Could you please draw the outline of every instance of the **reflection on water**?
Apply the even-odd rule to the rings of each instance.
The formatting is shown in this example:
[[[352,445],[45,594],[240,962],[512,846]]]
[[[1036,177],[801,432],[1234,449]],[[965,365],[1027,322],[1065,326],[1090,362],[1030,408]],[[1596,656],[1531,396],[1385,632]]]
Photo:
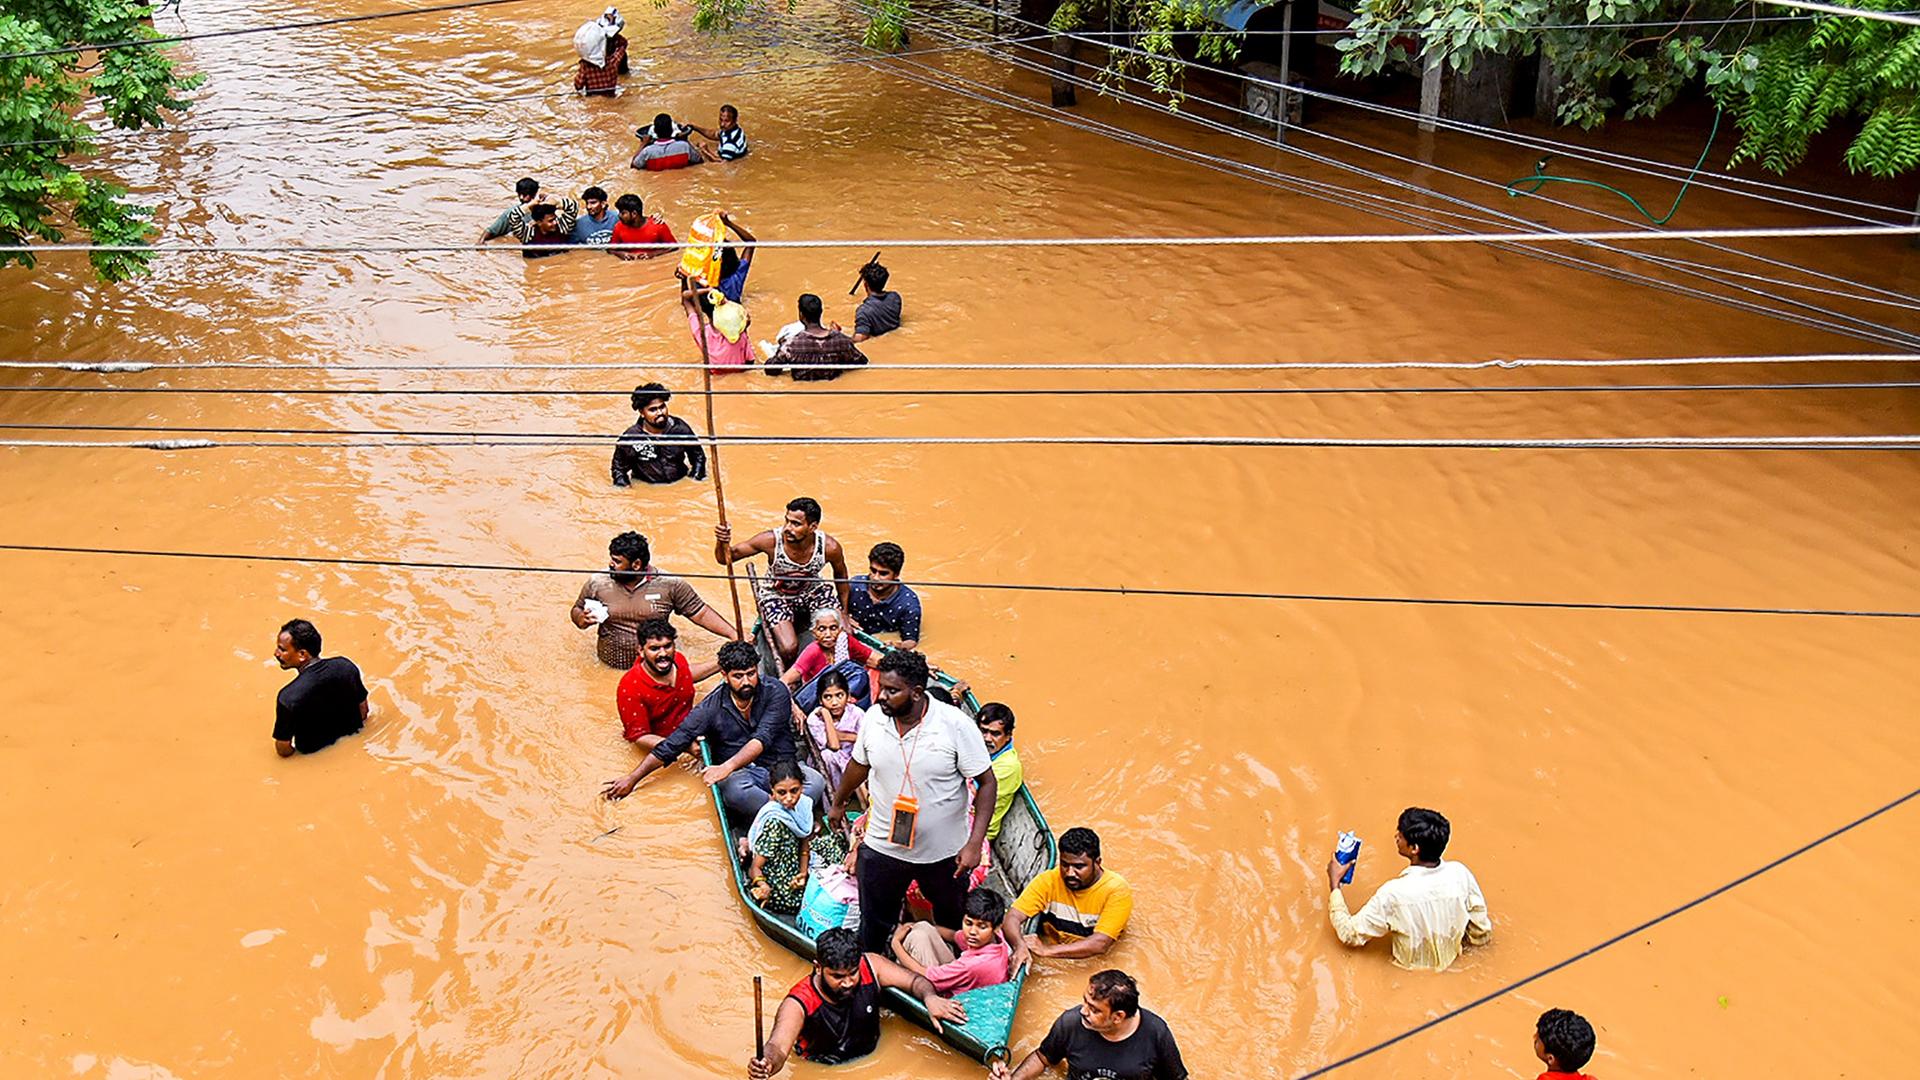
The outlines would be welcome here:
[[[3,1054],[35,1076],[736,1075],[750,1049],[750,976],[782,986],[802,969],[751,929],[718,872],[703,792],[676,770],[616,807],[594,793],[632,763],[612,715],[613,678],[566,619],[573,576],[6,555],[0,638],[7,665],[0,830]],[[1057,827],[1092,824],[1140,900],[1116,954],[1178,1033],[1197,1076],[1295,1075],[1523,976],[1788,850],[1910,785],[1917,631],[1894,622],[1330,605],[928,590],[927,649],[1016,710],[1027,774]],[[695,36],[681,11],[629,10],[636,71],[620,99],[528,98],[480,112],[432,105],[565,88],[572,26],[591,11],[531,4],[191,46],[191,64],[209,74],[196,126],[419,103],[409,114],[120,140],[106,156],[182,243],[465,242],[507,201],[516,178],[640,193],[673,223],[725,206],[771,238],[1360,231],[1377,221],[850,65],[686,84],[667,79],[821,59],[815,38],[856,34],[836,8],[756,19],[734,44]],[[885,446],[729,448],[726,478],[736,528],[769,526],[788,497],[813,494],[850,550],[899,541],[914,578],[1380,594],[1920,608],[1909,455],[1464,452]],[[1912,432],[1912,392],[1235,397],[1275,376],[888,372],[904,362],[1600,357],[1853,348],[1847,340],[1505,254],[1454,247],[1182,251],[907,250],[888,256],[909,322],[869,348],[876,368],[828,387],[909,390],[899,397],[780,394],[756,374],[726,379],[719,425],[737,434],[1667,435]],[[612,533],[639,527],[666,567],[706,572],[714,510],[708,489],[611,490],[601,448],[6,453],[4,541],[596,566]],[[1531,1018],[1546,1005],[1578,1007],[1601,1025],[1600,1075],[1888,1073],[1920,1050],[1908,1025],[1873,1023],[1874,1038],[1832,1039],[1920,994],[1914,945],[1854,913],[1902,910],[1912,878],[1875,854],[1914,835],[1907,812],[1350,1070],[1355,1076],[1531,1075]],[[0,275],[0,348],[8,357],[374,363],[688,362],[692,352],[664,266],[580,254],[533,263],[502,255],[172,258],[134,286],[97,285],[76,258]],[[1491,901],[1497,937],[1447,976],[1414,976],[1338,947],[1325,925],[1322,866],[1338,829],[1362,832],[1361,895],[1389,876],[1391,819],[1408,803],[1442,808]],[[617,431],[631,420],[621,396],[4,395],[14,422]],[[376,717],[366,736],[308,760],[277,762],[268,746],[272,629],[302,613],[368,673]],[[115,377],[126,386],[620,390],[647,374],[192,372]],[[659,110],[700,118],[737,103],[756,150],[744,163],[645,177],[626,170],[633,127]],[[1866,365],[1702,371],[1288,374],[1299,385],[1878,379],[1912,371]],[[808,290],[850,326],[849,284],[866,251],[767,251],[750,280],[756,336],[769,336]],[[1776,248],[1776,253],[1905,291],[1916,259],[1893,241]],[[972,1075],[929,1037],[897,1023],[855,1077]],[[1095,965],[1049,963],[1032,980],[1017,1040],[1029,1048]],[[1177,385],[1224,392],[1170,397],[913,397],[920,389]],[[1082,113],[1222,152],[1178,121],[1089,100]],[[1526,165],[1498,145],[1442,143],[1450,167],[1500,177]],[[1708,191],[1689,195],[1687,225],[1752,223],[1751,205]],[[974,56],[929,62],[1037,95],[1045,87]],[[186,12],[195,29],[251,24],[262,11],[226,0]],[[1410,150],[1408,134],[1382,121],[1334,116],[1341,134]],[[684,371],[662,371],[679,412],[703,426]],[[1697,133],[1659,128],[1646,152],[1680,158]],[[96,386],[93,375],[17,379]]]

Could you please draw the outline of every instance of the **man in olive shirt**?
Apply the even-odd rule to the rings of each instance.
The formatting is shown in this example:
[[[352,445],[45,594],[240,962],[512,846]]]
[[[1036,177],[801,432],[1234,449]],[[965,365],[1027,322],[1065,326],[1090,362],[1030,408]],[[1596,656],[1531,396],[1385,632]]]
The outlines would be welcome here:
[[[685,581],[650,566],[650,549],[645,537],[632,530],[618,535],[609,543],[609,571],[589,577],[571,611],[572,622],[581,629],[598,626],[597,653],[603,664],[623,670],[631,668],[640,653],[636,632],[642,622],[676,613],[726,640],[736,639],[736,630]]]

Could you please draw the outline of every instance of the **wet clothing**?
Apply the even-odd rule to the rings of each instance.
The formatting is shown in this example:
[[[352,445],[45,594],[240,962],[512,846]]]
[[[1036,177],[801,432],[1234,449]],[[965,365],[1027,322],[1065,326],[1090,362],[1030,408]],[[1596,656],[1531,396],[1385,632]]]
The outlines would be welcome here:
[[[718,156],[724,161],[734,161],[749,154],[749,146],[743,128],[737,125],[730,129],[717,130],[715,139]]]
[[[823,335],[816,335],[804,329],[785,338],[767,367],[768,374],[778,374],[782,367],[790,367],[788,373],[795,381],[821,381],[834,379],[845,373],[842,369],[867,365],[868,359],[844,332],[832,329]]]
[[[622,433],[613,452],[611,466],[612,483],[616,486],[629,486],[631,477],[646,483],[663,484],[690,477],[697,481],[706,479],[706,454],[696,443],[675,441],[695,438],[695,433],[688,423],[679,417],[669,417],[666,431],[657,435],[649,431],[642,422],[637,422]]]
[[[1115,1042],[1085,1027],[1078,1005],[1063,1012],[1039,1045],[1039,1053],[1050,1063],[1066,1062],[1068,1080],[1187,1080],[1189,1074],[1170,1029],[1163,1019],[1146,1009],[1140,1009],[1140,1024],[1131,1036]]]
[[[901,585],[884,601],[873,599],[867,574],[852,578],[850,594],[850,613],[861,629],[869,633],[895,632],[904,640],[918,642],[921,634],[921,603],[916,594],[907,586]]]
[[[1443,860],[1437,867],[1410,866],[1397,877],[1383,884],[1357,913],[1349,914],[1345,898],[1338,889],[1331,890],[1328,913],[1338,938],[1346,945],[1357,946],[1391,933],[1394,965],[1411,970],[1445,970],[1459,957],[1464,943],[1478,945],[1489,939],[1492,928],[1484,896],[1473,874],[1462,864]]]
[[[671,734],[685,719],[691,710],[695,693],[695,682],[685,656],[676,651],[674,655],[674,683],[670,686],[661,686],[642,662],[636,662],[620,680],[616,694],[616,703],[625,739],[631,742],[647,735],[665,736]]]
[[[711,325],[698,311],[687,307],[686,312],[697,348],[703,337],[706,344],[706,359],[709,366],[716,370],[748,367],[753,361],[751,342],[748,333],[741,333],[738,341],[729,341],[720,329]]]
[[[741,303],[744,292],[744,288],[751,268],[753,249],[746,249],[745,253],[733,271],[723,276],[716,287],[730,300],[736,303]]]
[[[546,234],[537,233],[523,243],[523,257],[527,259],[542,258],[563,253],[573,245],[570,236],[564,233]]]
[[[489,237],[511,235],[525,244],[535,243],[536,234],[530,208],[545,201],[541,200],[512,207],[498,217],[488,231]],[[564,197],[552,204],[556,210],[558,240],[541,240],[541,243],[567,243],[580,212],[576,200]]]
[[[782,528],[775,528],[769,575],[757,588],[756,593],[762,616],[768,622],[799,622],[797,615],[803,612],[810,618],[812,610],[839,609],[838,593],[834,583],[820,577],[826,565],[827,535],[816,529],[812,552],[804,562],[796,561],[787,556]]]
[[[1044,871],[1035,877],[1012,903],[1011,907],[1025,917],[1040,916],[1040,925],[1066,937],[1085,938],[1097,932],[1117,940],[1130,918],[1133,902],[1130,885],[1115,871],[1107,870],[1088,888],[1077,892],[1068,888],[1058,867]]]
[[[636,153],[630,162],[631,168],[649,171],[666,171],[701,164],[704,160],[697,148],[684,138],[650,141]]]
[[[843,1002],[831,1002],[818,992],[811,974],[792,987],[788,996],[802,1006],[806,1016],[795,1044],[795,1051],[805,1060],[828,1065],[844,1063],[869,1054],[876,1048],[880,1031],[880,986],[867,957],[862,956],[859,966],[859,982]]]
[[[605,244],[611,242],[613,230],[618,223],[618,216],[612,209],[606,209],[600,218],[596,219],[589,214],[583,213],[577,217],[569,236],[569,242],[576,245]]]
[[[348,658],[336,656],[314,659],[277,693],[273,738],[277,741],[291,741],[300,753],[313,753],[362,728],[360,705],[369,698],[358,669]]]
[[[629,226],[616,217],[611,237],[611,243],[618,244],[673,243],[675,238],[669,226],[659,216],[650,216],[638,227]],[[615,253],[625,256],[651,257],[662,254],[671,254],[665,249]]]
[[[691,619],[706,609],[707,605],[687,581],[651,569],[630,587],[614,580],[610,573],[595,573],[584,584],[575,606],[588,599],[597,600],[608,609],[608,617],[598,625],[597,653],[603,664],[624,670],[632,667],[639,654],[637,631],[642,622],[675,614]]]
[[[598,66],[593,64],[583,57],[579,62],[574,79],[574,88],[590,95],[612,96],[617,88],[619,77],[628,67],[628,44],[623,35],[616,34],[607,39],[604,62]]]
[[[876,337],[900,328],[902,320],[902,298],[898,292],[885,291],[869,296],[861,302],[856,311],[855,324],[855,334]]]

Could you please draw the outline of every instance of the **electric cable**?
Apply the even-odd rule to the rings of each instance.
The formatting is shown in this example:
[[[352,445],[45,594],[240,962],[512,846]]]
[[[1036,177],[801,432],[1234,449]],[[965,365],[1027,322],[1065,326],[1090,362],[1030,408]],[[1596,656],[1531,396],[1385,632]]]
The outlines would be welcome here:
[[[1559,601],[1284,592],[1265,592],[1148,587],[1068,585],[1045,583],[982,582],[903,580],[908,587],[1004,592],[1246,600],[1281,602],[1573,611],[1776,616],[1910,620],[1920,619],[1920,611],[1884,609]],[[581,576],[606,572],[604,566],[575,567],[331,556],[289,555],[11,543],[0,543],[0,550],[21,553],[99,555],[367,568]],[[728,581],[725,572],[668,572],[684,580]]]
[[[1730,275],[1781,286],[1833,295],[1860,302],[1920,310],[1920,304],[1908,295],[1742,249],[1704,241],[1694,241],[1707,248],[1809,276],[1854,286],[1877,294],[1884,299],[1798,282],[1789,282],[1719,266],[1713,266],[1657,254],[1635,253],[1628,256],[1679,268],[1693,276]],[[1361,169],[1347,162],[1322,155],[1314,155],[1282,141],[1255,135],[1239,127],[1206,120],[1185,111],[1175,111],[1175,116],[1233,137],[1285,152],[1306,156],[1323,164],[1360,174],[1380,182],[1414,191],[1459,205],[1477,208],[1484,213],[1517,222],[1528,220],[1375,171]],[[1512,185],[1501,185],[1484,178],[1389,151],[1371,144],[1343,138],[1316,128],[1298,125],[1286,125],[1286,129],[1389,158],[1425,171],[1434,171],[1481,186],[1498,187],[1512,195]],[[1019,46],[1038,55],[1043,59],[1023,61],[1006,56],[1007,61],[1050,78],[1060,79],[1090,88],[1097,93],[1130,101],[1158,113],[1169,112],[1167,104],[1115,89],[1108,83],[1098,83],[1056,70],[1048,64],[1058,59],[1054,54],[1031,45]],[[1881,220],[1740,192],[1733,193],[1772,202],[1784,202],[1797,208],[1870,224],[1889,224]],[[1904,333],[1868,321],[1730,283],[1721,282],[1750,293],[1773,296],[1783,302],[1805,307],[1873,327],[1882,332]],[[1213,99],[1188,95],[1184,98],[1233,114],[1269,123],[1270,118]],[[1535,196],[1549,204],[1623,223],[1628,219],[1557,199]],[[1114,71],[1110,77],[1123,81],[1137,83],[1159,91],[1149,80]],[[1689,184],[1706,187],[1713,186],[1690,175],[1683,182],[1682,192]],[[1612,186],[1584,180],[1571,182],[1606,188],[1625,196]],[[953,25],[965,25],[935,16],[934,20]]]
[[[1524,135],[1442,116],[1429,115],[1299,85],[1285,85],[1247,73],[1109,42],[1085,33],[1054,30],[1045,24],[998,12],[969,0],[946,0],[949,6],[997,15],[1000,20],[1042,31],[1051,30],[1053,35],[1187,69],[1195,69],[1283,92],[1290,92],[1434,126],[1443,127],[1535,150],[1551,149],[1565,155],[1625,169],[1623,161],[1668,171],[1648,174],[1674,181],[1688,168],[1682,164],[1641,157],[1538,136]],[[1892,214],[1901,221],[1912,217],[1908,209],[1755,179],[1727,175],[1717,178],[1723,182],[1793,193],[1802,197],[1848,204]]]
[[[672,397],[763,397],[767,396],[840,397],[1038,397],[1119,396],[1357,396],[1639,393],[1709,393],[1811,391],[1887,391],[1920,389],[1920,381],[1852,382],[1575,385],[1256,387],[939,388],[919,387],[900,389],[776,386],[759,389],[671,390]],[[421,397],[630,397],[634,391],[623,389],[493,388],[400,388],[134,387],[0,386],[0,393],[226,396]],[[86,425],[4,422],[0,429],[39,430],[47,429],[141,431],[170,429],[122,425]],[[225,429],[185,428],[172,430],[212,431]]]
[[[1836,452],[1920,450],[1920,434],[1878,434],[1874,435],[1708,436],[1480,438],[1366,438],[1323,436],[1239,436],[1217,435],[1120,436],[1015,435],[1011,436],[838,436],[738,435],[651,438],[654,445],[727,446],[1007,446],[1167,448],[1288,448],[1335,449],[1768,451]],[[420,433],[382,431],[377,439],[340,432],[341,438],[316,439],[310,436],[333,434],[325,429],[255,428],[233,430],[288,437],[233,440],[194,439],[86,440],[0,439],[0,449],[131,449],[161,451],[232,449],[364,449],[443,448],[604,449],[618,438],[600,433],[459,431]],[[205,429],[180,427],[155,430],[185,432]]]
[[[1412,361],[1138,362],[905,362],[871,366],[872,371],[1120,372],[1153,371],[1248,372],[1289,371],[1405,370],[1474,371],[1544,368],[1634,368],[1846,363],[1920,363],[1920,353],[1825,353],[1593,358],[1526,357],[1465,361]],[[492,372],[699,370],[709,365],[684,361],[646,361],[543,363],[358,363],[254,361],[183,361],[175,363],[144,360],[92,361],[42,361],[0,360],[0,369],[53,370],[102,374],[210,370],[320,371],[341,372],[376,371],[440,372],[445,371],[485,371]],[[830,364],[787,364],[787,370],[844,370],[843,366]]]
[[[1755,239],[1878,238],[1920,236],[1920,225],[1836,226],[1745,227],[1643,231],[1505,231],[1458,234],[1267,234],[1200,236],[1009,237],[1000,238],[948,237],[851,239],[729,240],[728,246],[738,248],[785,249],[1140,248],[1501,243],[1666,242],[1708,238]],[[0,253],[147,253],[156,255],[307,254],[440,254],[480,252],[522,254],[519,245],[487,244],[317,244],[265,245],[253,244],[157,245],[60,243],[0,245]],[[583,250],[674,252],[695,245],[689,241],[570,245]]]
[[[167,45],[202,40],[316,28],[470,9],[525,3],[530,0],[461,0],[432,6],[231,29],[120,40],[0,54],[0,61],[92,52],[102,52],[134,47]]]
[[[1155,153],[1190,161],[1205,167],[1262,183],[1298,190],[1284,175],[1244,163],[1153,141],[1132,131],[1090,121],[1053,106],[1046,106],[1046,114],[1008,91],[969,80],[915,62],[909,65],[929,73],[919,77],[895,65],[884,69],[890,74],[1018,111],[1054,120],[1065,126],[1090,130]],[[1694,296],[1788,321],[1880,343],[1912,347],[1917,337],[1873,323],[1865,330],[1836,324],[1831,321],[1788,313],[1740,299],[1658,279],[1555,252],[1546,252],[1498,243],[1503,249],[1534,258],[1686,295]],[[1324,193],[1304,192],[1310,196],[1405,222],[1409,220],[1405,215],[1389,210],[1356,206],[1350,201]],[[984,96],[937,80],[960,82],[1011,100]],[[1470,231],[1430,222],[1420,222],[1425,228],[1447,230],[1460,235]],[[1350,189],[1340,189],[1367,198],[1382,199],[1386,198]],[[1853,323],[1865,322],[1851,316],[1842,316]],[[1260,179],[1250,173],[1274,177],[1270,180]],[[1803,307],[1812,306],[1795,301],[1784,301]]]
[[[1473,1010],[1497,1000],[1591,956],[1639,935],[1726,893],[1840,837],[1920,796],[1920,787],[1909,792],[1761,866],[1686,902],[1561,960],[1461,1005],[1434,1016],[1396,1035],[1298,1076],[1294,1080],[1314,1080],[1357,1062]]]
[[[1884,299],[1797,282],[1791,282],[1697,262],[1641,252],[1627,253],[1596,243],[1600,249],[1669,266],[1685,274],[1835,318],[1873,332],[1867,339],[1893,343],[1920,341],[1920,336],[1865,319],[1782,296],[1776,293],[1721,280],[1721,274],[1837,296],[1858,302],[1920,310],[1920,304],[1908,298]],[[1393,186],[1478,210],[1483,214],[1506,221],[1534,226],[1532,221],[1324,155],[1313,154],[1285,143],[1257,136],[1238,128],[1200,118],[1186,112],[1177,112],[1178,117],[1236,138],[1298,155]],[[1501,187],[1511,195],[1511,186],[1411,159],[1368,144],[1356,142],[1313,129],[1295,127],[1299,131],[1433,171],[1438,171],[1486,187]],[[1162,112],[1161,103],[1047,68],[1038,63],[1003,55],[1005,61],[1051,78],[1061,79]],[[1703,246],[1802,273],[1845,282],[1894,297],[1899,294],[1735,248],[1703,242]],[[1628,219],[1543,196],[1545,202],[1620,222]],[[1226,111],[1260,119],[1256,114],[1208,99],[1194,99]],[[1814,324],[1837,332],[1848,333],[1826,319],[1817,319]],[[1119,74],[1115,77],[1151,86],[1146,80]],[[988,55],[1001,55],[988,48]]]

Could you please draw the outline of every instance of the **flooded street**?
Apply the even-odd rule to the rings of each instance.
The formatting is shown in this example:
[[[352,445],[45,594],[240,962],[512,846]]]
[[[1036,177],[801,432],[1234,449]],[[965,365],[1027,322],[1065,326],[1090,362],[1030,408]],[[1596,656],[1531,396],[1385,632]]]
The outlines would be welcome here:
[[[0,552],[0,1058],[9,1077],[737,1077],[752,1050],[752,975],[775,997],[806,968],[753,927],[725,877],[707,792],[678,768],[611,805],[597,791],[636,762],[613,713],[617,678],[566,616],[583,575]],[[1176,1031],[1194,1077],[1296,1077],[1545,968],[1722,885],[1913,789],[1920,755],[1920,619],[1351,603],[925,588],[925,652],[1016,712],[1026,776],[1055,829],[1091,825],[1137,896],[1130,930],[1103,961],[1039,961],[1014,1030],[1022,1056],[1101,966],[1125,968]],[[572,31],[596,6],[537,3],[182,45],[183,63],[209,76],[183,132],[105,141],[101,160],[159,212],[164,242],[198,245],[469,244],[530,175],[556,193],[637,192],[675,227],[724,206],[765,240],[1409,232],[1415,229],[859,65],[797,66],[858,55],[861,17],[814,0],[715,41],[692,31],[688,5],[627,9],[633,72],[617,100],[571,97]],[[0,543],[589,568],[631,527],[667,570],[712,574],[712,486],[611,488],[606,460],[636,382],[675,387],[674,411],[705,433],[697,363],[668,266],[583,252],[530,262],[500,253],[171,255],[132,285],[99,284],[80,254],[0,271],[0,360],[299,364],[292,371],[0,372],[0,421],[13,424],[605,434],[590,446],[0,450]],[[1048,372],[889,370],[919,364],[1472,361],[1874,352],[1897,348],[1478,245],[901,250],[884,256],[907,307],[903,330],[864,344],[873,368],[824,385],[746,374],[715,379],[724,436],[1242,435],[1428,439],[1898,434],[1920,432],[1920,390],[1290,394],[1262,390],[1920,380],[1920,364],[1860,363],[1587,369]],[[726,500],[736,536],[774,526],[788,498],[813,495],[858,573],[872,543],[899,542],[912,580],[1402,597],[1920,611],[1920,458],[1899,452],[821,444],[725,447]],[[1533,1018],[1550,1005],[1580,1010],[1600,1031],[1595,1077],[1897,1075],[1919,1054],[1920,940],[1911,931],[1920,805],[1908,804],[1737,889],[1332,1075],[1533,1077]],[[1324,864],[1340,829],[1365,837],[1354,904],[1395,873],[1393,818],[1406,805],[1438,808],[1489,899],[1495,938],[1441,976],[1395,970],[1384,944],[1348,951],[1327,926]],[[366,673],[374,716],[365,734],[308,759],[273,756],[274,630],[303,615]],[[1919,335],[1920,254],[1898,238],[1730,242],[1909,298],[1900,306],[1794,291],[1784,296]],[[745,294],[756,339],[770,338],[809,290],[851,329],[850,283],[871,250],[764,250]],[[629,170],[634,128],[661,110],[708,125],[722,101],[737,104],[754,149],[745,161],[653,175]],[[1085,93],[1075,114],[1322,182],[1384,187]],[[800,1076],[962,1078],[984,1071],[895,1018],[873,1058]],[[1835,224],[1799,210],[1698,190],[1674,228]],[[188,2],[189,31],[390,9],[393,0],[343,0],[280,8]],[[1364,165],[1566,229],[1608,224],[1377,159]],[[1499,183],[1532,167],[1528,149],[1440,135],[1434,161]],[[1045,102],[1044,78],[957,52],[917,62]],[[1607,145],[1672,162],[1698,154],[1698,127],[1675,122]],[[1340,111],[1326,130],[1418,156],[1408,124]],[[1775,277],[1783,270],[1669,242],[1646,250]],[[135,439],[151,432],[12,429],[0,438]],[[1560,247],[1611,268],[1700,283],[1613,253]],[[1856,183],[1854,197],[1911,206],[1912,186]],[[716,640],[681,622],[682,646],[704,660]],[[1037,389],[1136,391],[1106,394],[957,394]],[[1650,206],[1675,186],[1636,177]],[[168,393],[19,392],[115,386]],[[725,582],[693,582],[723,612]],[[1603,194],[1556,195],[1618,213]]]

